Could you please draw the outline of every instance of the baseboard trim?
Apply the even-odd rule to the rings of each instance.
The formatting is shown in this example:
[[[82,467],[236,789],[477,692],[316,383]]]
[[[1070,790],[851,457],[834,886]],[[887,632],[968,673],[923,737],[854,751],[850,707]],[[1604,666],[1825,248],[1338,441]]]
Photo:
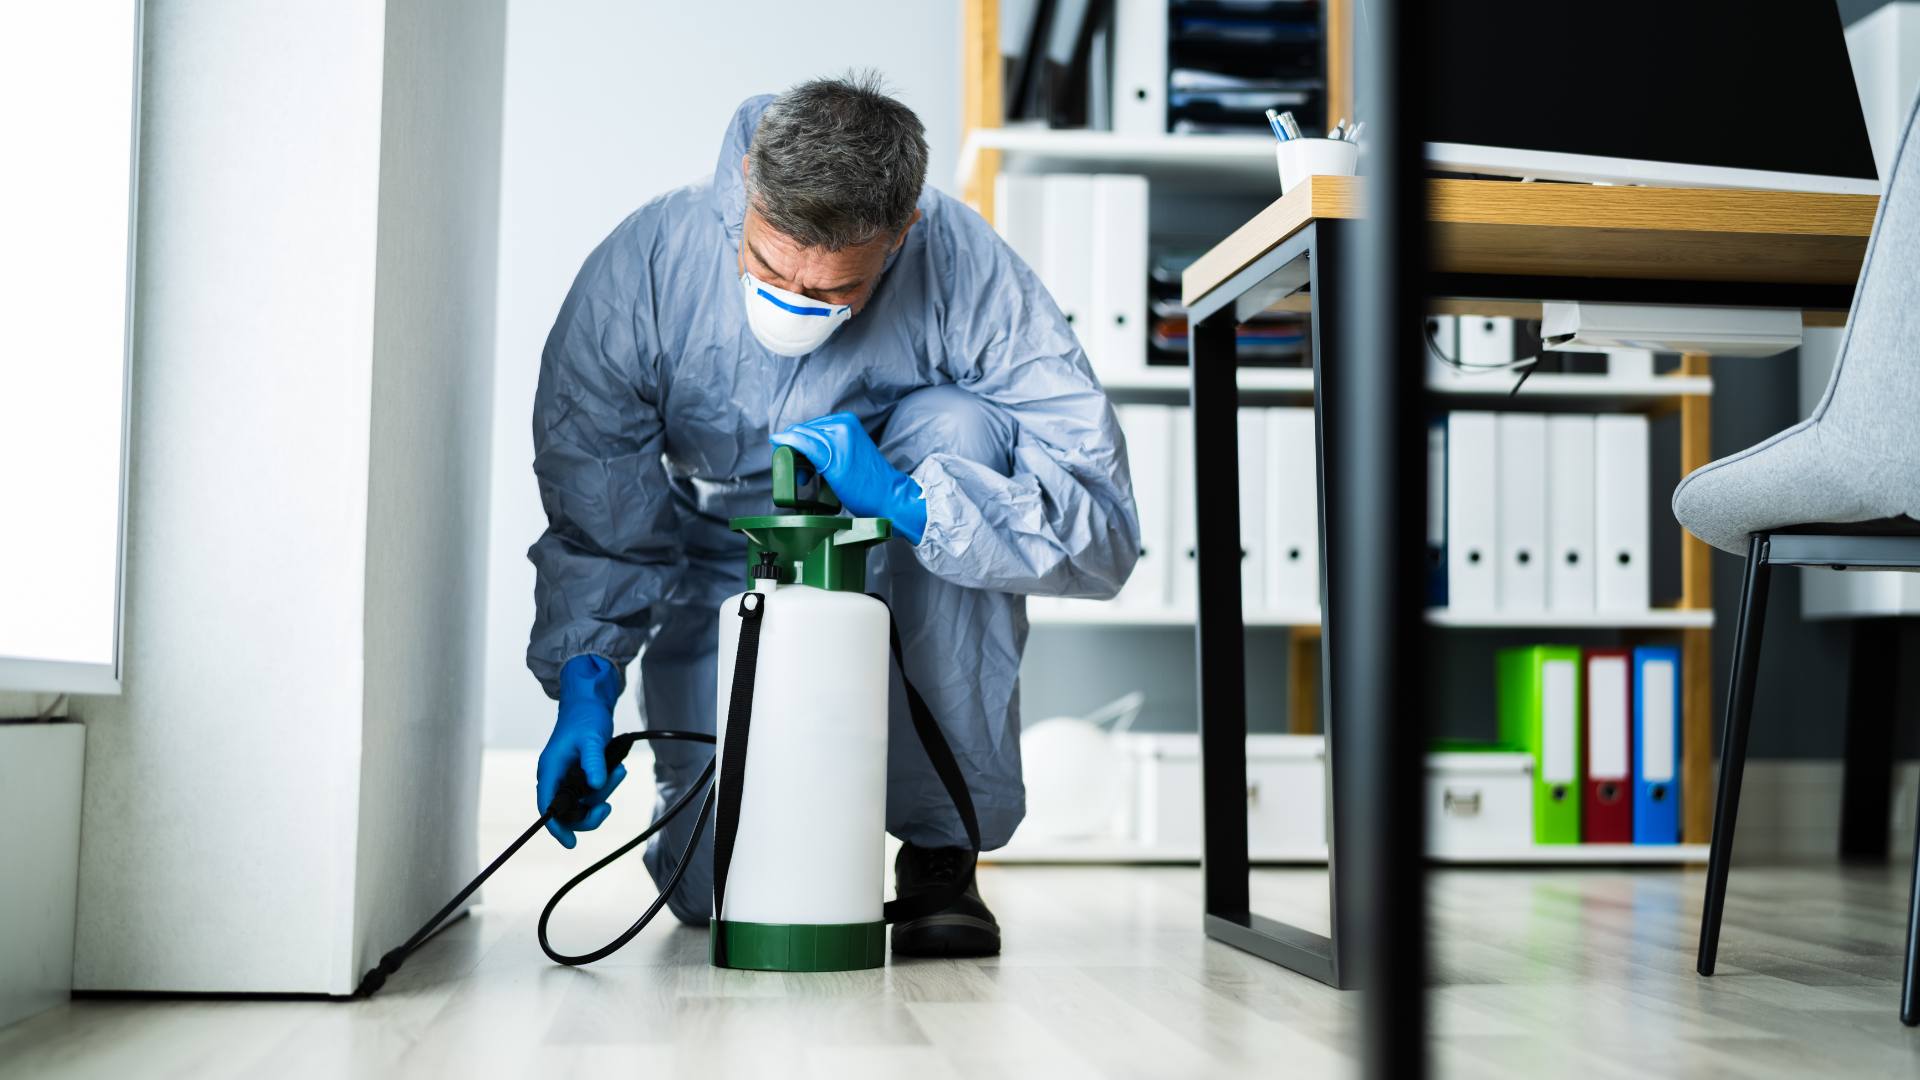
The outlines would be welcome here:
[[[1841,760],[1792,760],[1764,759],[1749,760],[1744,771],[1735,852],[1736,858],[1837,858],[1844,769]],[[1920,799],[1920,761],[1895,762],[1889,813],[1889,855],[1905,854],[1913,844],[1916,799]]]

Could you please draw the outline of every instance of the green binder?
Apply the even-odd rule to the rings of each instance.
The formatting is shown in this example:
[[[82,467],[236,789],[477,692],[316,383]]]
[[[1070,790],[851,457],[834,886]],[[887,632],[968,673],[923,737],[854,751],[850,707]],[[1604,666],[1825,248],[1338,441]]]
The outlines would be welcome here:
[[[1533,803],[1534,839],[1536,844],[1570,844],[1579,842],[1581,789],[1581,649],[1568,646],[1536,646],[1501,650],[1497,655],[1499,732],[1501,741],[1525,749],[1533,758]]]

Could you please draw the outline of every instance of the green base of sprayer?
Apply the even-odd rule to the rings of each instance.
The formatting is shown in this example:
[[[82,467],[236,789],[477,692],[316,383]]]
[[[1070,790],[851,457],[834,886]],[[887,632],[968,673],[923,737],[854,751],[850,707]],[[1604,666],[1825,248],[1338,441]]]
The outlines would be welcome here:
[[[886,925],[883,921],[851,924],[776,924],[712,920],[710,924],[710,961],[717,967],[769,971],[821,972],[869,969],[885,966]],[[716,946],[722,934],[726,937],[725,963],[715,959]]]

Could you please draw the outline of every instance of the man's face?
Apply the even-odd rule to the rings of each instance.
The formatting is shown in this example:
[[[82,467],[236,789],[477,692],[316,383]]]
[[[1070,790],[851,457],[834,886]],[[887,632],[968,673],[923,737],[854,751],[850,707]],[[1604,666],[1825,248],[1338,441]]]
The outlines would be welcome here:
[[[832,305],[847,305],[857,316],[872,296],[889,253],[903,243],[908,230],[920,218],[919,210],[897,237],[882,237],[860,246],[831,251],[821,247],[805,247],[771,227],[756,211],[749,200],[744,221],[742,246],[739,255],[741,268],[772,285]]]

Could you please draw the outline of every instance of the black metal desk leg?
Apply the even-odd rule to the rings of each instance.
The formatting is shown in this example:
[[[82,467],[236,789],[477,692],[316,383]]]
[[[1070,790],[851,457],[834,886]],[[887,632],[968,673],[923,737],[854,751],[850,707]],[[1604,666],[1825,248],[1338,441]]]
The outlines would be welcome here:
[[[1245,630],[1241,605],[1241,559],[1238,466],[1238,389],[1235,368],[1236,311],[1249,288],[1265,288],[1277,274],[1292,274],[1311,250],[1313,227],[1307,228],[1244,271],[1237,290],[1192,309],[1190,340],[1196,505],[1201,516],[1196,538],[1198,586],[1197,669],[1202,780],[1204,927],[1208,936],[1330,985],[1344,988],[1333,942],[1327,937],[1250,911],[1246,773]]]
[[[1345,727],[1341,712],[1344,646],[1339,636],[1342,605],[1329,584],[1342,561],[1348,539],[1341,525],[1354,484],[1377,487],[1378,478],[1360,476],[1335,450],[1339,426],[1335,417],[1343,388],[1337,357],[1344,338],[1340,305],[1333,303],[1346,235],[1336,222],[1316,223],[1310,269],[1312,346],[1315,374],[1316,481],[1319,542],[1321,634],[1321,712],[1328,751],[1330,923],[1335,972],[1352,973],[1351,963],[1344,963],[1342,944],[1350,940],[1360,893],[1351,880],[1351,861],[1340,857],[1360,823],[1352,804],[1356,788],[1352,778],[1357,755],[1342,752]]]
[[[1853,623],[1849,667],[1849,684],[1839,849],[1843,859],[1883,862],[1888,858],[1890,800],[1895,749],[1893,710],[1886,704],[1893,700],[1898,669],[1898,622],[1888,619],[1860,619]]]
[[[1241,594],[1236,363],[1234,314],[1231,305],[1190,328],[1194,487],[1200,519],[1195,531],[1198,580],[1198,607],[1196,648],[1202,779],[1203,872],[1206,914],[1245,923],[1250,912],[1246,772],[1245,646]]]

